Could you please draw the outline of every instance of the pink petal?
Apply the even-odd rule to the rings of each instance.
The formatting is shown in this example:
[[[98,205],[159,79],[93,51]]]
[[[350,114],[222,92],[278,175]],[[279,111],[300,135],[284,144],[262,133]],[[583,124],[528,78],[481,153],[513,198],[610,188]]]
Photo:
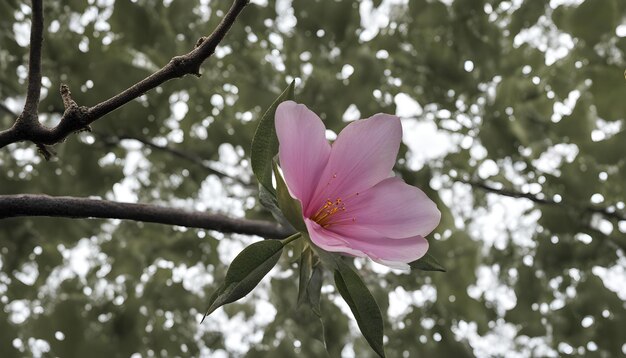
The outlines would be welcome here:
[[[325,137],[325,126],[318,116],[304,105],[289,101],[284,101],[277,107],[275,121],[276,132],[279,142],[279,159],[286,183],[292,195],[301,201],[304,212],[307,209],[317,183],[330,155],[331,149],[329,144]]]
[[[367,119],[353,122],[344,128],[333,145],[328,163],[320,179],[309,210],[305,212],[305,216],[310,217],[328,199],[334,200],[342,196],[350,195],[367,190],[382,180],[389,177],[396,160],[402,135],[400,119],[395,116],[384,114],[377,114]]]
[[[351,248],[363,252],[373,260],[387,266],[395,268],[407,268],[407,264],[416,260],[424,256],[428,250],[429,246],[428,241],[421,236],[415,236],[410,238],[400,239],[393,239],[383,238],[362,240],[358,239],[349,240],[348,243]]]
[[[436,205],[426,194],[416,187],[408,185],[398,178],[387,178],[370,189],[351,197],[342,200],[346,209],[337,213],[333,216],[328,229],[342,236],[363,238],[370,237],[384,237],[396,239],[401,239],[414,236],[427,236],[440,222],[441,214]]]
[[[326,251],[344,253],[353,256],[363,257],[367,256],[363,252],[350,248],[347,243],[346,239],[333,232],[326,230],[315,222],[305,217],[305,223],[309,236],[314,244]]]
[[[327,251],[334,252],[338,252],[354,256],[362,257],[367,256],[380,263],[395,268],[406,268],[407,264],[424,256],[428,249],[428,243],[423,237],[418,236],[402,239],[391,239],[382,237],[376,238],[361,239],[345,237],[326,229],[309,219],[304,219],[310,236],[314,244]]]

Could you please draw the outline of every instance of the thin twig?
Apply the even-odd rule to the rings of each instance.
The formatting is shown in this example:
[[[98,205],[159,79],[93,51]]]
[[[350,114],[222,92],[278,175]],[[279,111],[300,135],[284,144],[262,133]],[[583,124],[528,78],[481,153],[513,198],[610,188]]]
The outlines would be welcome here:
[[[195,154],[186,152],[164,145],[160,145],[153,142],[146,138],[127,135],[111,135],[98,132],[93,132],[93,134],[100,138],[104,142],[108,144],[118,144],[123,140],[133,140],[141,143],[147,147],[170,154],[178,158],[183,159],[200,167],[206,171],[207,173],[216,175],[222,178],[229,178],[247,186],[251,185],[240,178],[234,178],[223,172],[214,168],[205,160],[201,157]]]
[[[558,204],[556,201],[548,199],[538,197],[532,194],[528,193],[524,193],[506,189],[500,189],[490,186],[483,182],[472,181],[468,181],[460,179],[456,179],[455,181],[471,185],[472,187],[479,188],[485,191],[496,194],[516,198],[525,198],[539,204],[554,205]]]
[[[221,177],[227,177],[238,181],[244,185],[249,185],[249,183],[244,182],[237,178],[231,177],[224,173],[211,168],[202,158],[194,154],[185,152],[166,146],[159,145],[148,140],[148,139],[131,136],[115,136],[98,133],[93,133],[105,139],[103,140],[110,143],[113,141],[117,143],[124,139],[129,139],[138,141],[149,147],[156,149],[189,161],[205,169],[210,173],[215,174]],[[524,198],[543,205],[567,205],[562,202],[558,202],[551,199],[541,198],[532,194],[505,189],[498,189],[483,182],[463,180],[464,179],[455,179],[455,181],[467,184],[485,191],[503,196],[518,198]],[[619,213],[603,207],[586,206],[582,208],[589,212],[602,214],[602,215],[619,220],[626,220],[626,216]]]
[[[519,192],[507,189],[499,189],[491,186],[483,182],[470,181],[461,179],[455,179],[455,181],[470,185],[473,187],[478,188],[491,193],[516,198],[524,198],[543,205],[568,205],[562,201],[558,202],[551,199],[541,198],[535,195],[528,193]],[[578,208],[592,213],[596,213],[618,220],[626,220],[626,215],[620,213],[605,207],[587,206],[583,206]]]
[[[594,213],[598,213],[605,216],[615,219],[620,220],[626,220],[626,214],[620,214],[619,212],[603,207],[595,207],[591,206],[584,208],[588,211]]]
[[[0,195],[0,220],[13,217],[36,216],[61,217],[77,219],[84,218],[105,218],[130,220],[213,230],[228,233],[235,233],[260,236],[269,239],[282,239],[292,234],[292,230],[279,226],[274,223],[267,221],[231,218],[220,214],[214,214],[153,205],[116,202],[96,199],[72,197],[58,197],[43,195],[20,194],[16,195]]]
[[[66,106],[65,113],[56,127],[48,128],[36,122],[37,125],[25,126],[20,126],[18,120],[10,129],[0,132],[0,148],[12,143],[28,140],[40,145],[52,145],[62,141],[70,134],[77,131],[88,129],[89,124],[167,81],[189,74],[200,75],[200,67],[203,62],[214,53],[217,46],[224,37],[234,22],[236,18],[247,4],[249,0],[235,0],[228,12],[210,36],[201,39],[193,50],[184,55],[175,57],[167,64],[159,70],[120,93],[92,107],[78,106],[74,104],[67,88],[62,86],[63,99]]]

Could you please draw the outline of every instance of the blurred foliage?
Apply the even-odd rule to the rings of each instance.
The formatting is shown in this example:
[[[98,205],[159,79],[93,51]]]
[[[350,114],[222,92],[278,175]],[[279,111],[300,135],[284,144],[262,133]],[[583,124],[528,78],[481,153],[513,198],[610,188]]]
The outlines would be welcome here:
[[[405,125],[433,123],[452,150],[413,165],[412,136],[405,136],[397,173],[435,198],[444,215],[440,226],[431,238],[431,251],[449,272],[410,274],[384,273],[361,261],[361,273],[382,309],[386,328],[385,348],[389,357],[446,357],[501,356],[514,351],[523,356],[560,356],[615,357],[626,353],[622,326],[626,319],[624,284],[626,222],[611,214],[624,215],[626,175],[626,85],[623,75],[626,64],[626,2],[620,0],[536,1],[467,0],[463,1],[413,0],[409,1],[269,0],[246,7],[216,53],[203,67],[201,79],[191,76],[169,82],[94,123],[95,134],[81,133],[56,146],[59,155],[48,163],[38,157],[31,143],[19,143],[0,150],[0,194],[27,193],[115,198],[120,187],[130,187],[136,200],[205,209],[269,220],[273,217],[251,201],[256,191],[240,174],[219,178],[196,164],[132,140],[104,140],[122,136],[157,142],[217,164],[227,162],[249,174],[249,150],[257,119],[292,78],[300,78],[295,97],[319,114],[335,133],[345,126],[342,116],[354,104],[363,118],[377,112],[395,113],[398,94],[408,95],[424,109],[403,120]],[[318,322],[297,310],[297,260],[282,258],[282,268],[256,296],[225,308],[223,314],[262,333],[231,342],[237,330],[218,320],[198,325],[208,298],[225,274],[225,244],[249,240],[237,235],[119,221],[24,218],[0,221],[0,351],[3,357],[39,355],[64,356],[217,356],[321,356],[324,349]],[[226,1],[82,1],[44,2],[46,25],[43,64],[45,95],[39,110],[46,124],[54,124],[62,107],[58,86],[67,82],[79,104],[91,106],[115,94],[191,48],[214,28],[230,4]],[[18,109],[25,92],[29,6],[17,0],[0,1],[0,101]],[[331,357],[351,352],[362,358],[373,354],[350,320],[327,275],[321,307]],[[459,182],[482,182],[539,199],[514,199]],[[525,207],[512,222],[490,222],[487,213],[507,214],[504,203]],[[278,312],[261,326],[252,318],[262,310],[259,301],[269,302]],[[0,109],[0,128],[8,128],[15,117]],[[182,281],[180,272],[194,268],[199,281]],[[608,269],[615,273],[612,286],[599,276]]]

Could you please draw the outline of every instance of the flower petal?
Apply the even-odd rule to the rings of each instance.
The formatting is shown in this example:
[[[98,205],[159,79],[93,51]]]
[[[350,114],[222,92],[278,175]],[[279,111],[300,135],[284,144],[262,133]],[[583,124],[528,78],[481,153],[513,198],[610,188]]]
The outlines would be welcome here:
[[[402,136],[402,129],[400,119],[396,116],[385,114],[377,114],[367,119],[353,122],[344,128],[333,145],[328,163],[320,179],[312,201],[312,207],[321,207],[326,199],[334,200],[340,197],[367,190],[382,180],[389,177],[396,160]],[[306,211],[304,215],[308,217],[314,214],[315,208]]]
[[[339,235],[323,228],[319,224],[307,218],[306,217],[305,222],[307,229],[309,235],[314,244],[326,251],[344,253],[353,256],[363,257],[367,256],[363,252],[350,248],[346,240]]]
[[[344,199],[345,210],[335,214],[328,229],[342,236],[362,238],[375,237],[384,237],[396,239],[401,239],[418,235],[425,236],[431,232],[440,222],[441,214],[436,205],[426,194],[416,187],[409,185],[397,178],[388,178],[356,196]]]
[[[400,239],[379,238],[377,239],[348,239],[347,242],[350,248],[363,252],[373,260],[384,265],[394,268],[400,268],[405,269],[407,264],[416,260],[424,256],[429,248],[428,241],[421,236],[415,236],[410,238]]]
[[[279,159],[286,183],[292,195],[301,201],[304,213],[307,208],[321,174],[330,156],[331,148],[325,137],[325,126],[318,116],[304,105],[289,101],[284,101],[277,107],[275,121],[276,131],[279,142]]]
[[[406,269],[408,263],[415,261],[425,255],[429,246],[428,242],[421,236],[416,236],[403,239],[392,239],[381,237],[375,238],[371,237],[366,239],[345,237],[326,229],[309,219],[305,219],[309,235],[314,244],[323,249],[330,252],[339,252],[353,256],[362,257],[368,256],[375,261],[393,268]]]

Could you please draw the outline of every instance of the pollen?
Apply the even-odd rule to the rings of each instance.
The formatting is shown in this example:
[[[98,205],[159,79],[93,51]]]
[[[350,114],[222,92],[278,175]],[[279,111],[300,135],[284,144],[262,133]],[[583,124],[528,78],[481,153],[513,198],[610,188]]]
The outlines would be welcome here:
[[[334,200],[334,201],[328,198],[325,203],[311,218],[314,221],[323,227],[327,227],[331,225],[331,221],[333,217],[337,213],[341,211],[345,211],[346,209],[345,205],[340,197]]]
[[[357,222],[355,217],[349,217],[347,219],[344,213],[338,217],[337,214],[346,212],[348,209],[346,205],[346,200],[350,201],[351,198],[359,195],[358,192],[343,198],[339,197],[333,200],[331,198],[327,198],[323,205],[309,218],[325,228],[326,228],[332,225]]]

